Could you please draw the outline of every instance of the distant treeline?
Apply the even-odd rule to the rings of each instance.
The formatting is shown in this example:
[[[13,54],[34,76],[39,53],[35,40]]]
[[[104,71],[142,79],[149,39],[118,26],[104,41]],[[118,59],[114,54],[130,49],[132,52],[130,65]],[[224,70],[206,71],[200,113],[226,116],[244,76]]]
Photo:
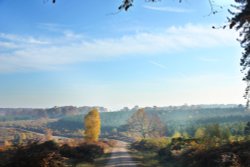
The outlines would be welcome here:
[[[165,124],[168,128],[169,131],[173,131],[170,129],[176,129],[182,127],[202,125],[220,123],[230,123],[245,122],[250,121],[250,112],[245,110],[243,106],[239,105],[239,106],[230,107],[226,108],[225,107],[219,108],[202,108],[195,107],[163,108],[159,108],[155,107],[149,108],[145,108],[145,111],[149,114],[155,114],[159,116],[159,117]],[[106,130],[110,131],[115,129],[120,130],[126,128],[127,121],[136,110],[134,109],[126,109],[126,111],[110,112],[105,112],[101,113],[101,120],[102,130],[106,131]],[[83,126],[83,119],[84,115],[78,115],[74,116],[68,116],[61,119],[60,120],[49,125],[54,129],[68,129],[72,130],[85,128]]]
[[[44,118],[58,118],[66,116],[84,114],[86,114],[92,107],[87,106],[81,107],[67,106],[63,106],[65,107],[56,107],[43,109],[31,108],[0,108],[0,121],[4,121],[21,120],[35,119]],[[98,107],[101,112],[106,112],[107,110],[106,108],[102,107]]]

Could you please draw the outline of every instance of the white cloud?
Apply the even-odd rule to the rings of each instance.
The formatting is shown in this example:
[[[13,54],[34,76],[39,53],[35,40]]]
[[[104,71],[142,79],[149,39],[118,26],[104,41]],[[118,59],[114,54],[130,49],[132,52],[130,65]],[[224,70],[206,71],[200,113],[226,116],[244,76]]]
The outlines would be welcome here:
[[[166,66],[160,63],[153,61],[149,61],[149,63],[154,65],[154,66],[164,69],[168,68]]]
[[[199,60],[205,62],[218,62],[219,60],[220,59],[213,57],[202,56],[198,57]]]
[[[37,24],[38,28],[54,32],[62,32],[66,29],[68,29],[72,26],[62,24],[50,23],[39,23]]]
[[[0,41],[0,48],[11,49],[18,48],[18,45],[15,44],[11,42],[6,42]]]
[[[37,38],[35,38],[31,36],[22,36],[11,34],[0,33],[0,42],[3,43],[7,44],[12,45],[16,44],[17,47],[17,45],[21,46],[23,44],[49,44],[49,42],[47,41],[42,40]],[[6,42],[7,41],[9,42]]]
[[[0,72],[23,70],[49,70],[58,68],[62,65],[90,61],[97,61],[120,56],[153,56],[159,54],[165,53],[167,54],[199,48],[211,48],[225,46],[234,46],[236,43],[236,33],[232,30],[213,29],[209,26],[193,25],[190,24],[178,27],[174,26],[168,28],[161,32],[155,33],[142,32],[117,38],[92,39],[86,38],[81,34],[77,34],[71,31],[64,32],[64,35],[52,38],[46,37],[40,37],[26,36],[11,34],[0,33],[0,43],[1,47],[0,52]],[[9,50],[7,52],[2,50]]]
[[[192,10],[181,8],[166,6],[164,7],[160,6],[162,7],[150,6],[144,6],[144,8],[151,10],[159,11],[163,12],[167,12],[180,13],[188,13],[192,12]]]

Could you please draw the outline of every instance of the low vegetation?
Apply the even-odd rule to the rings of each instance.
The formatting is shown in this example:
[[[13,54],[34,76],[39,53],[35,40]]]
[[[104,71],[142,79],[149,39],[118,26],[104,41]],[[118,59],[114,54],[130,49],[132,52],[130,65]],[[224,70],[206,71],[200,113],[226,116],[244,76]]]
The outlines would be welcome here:
[[[250,123],[246,123],[244,130],[244,134],[233,136],[228,128],[222,127],[217,124],[208,125],[203,127],[199,127],[194,135],[195,136],[184,135],[178,132],[177,132],[170,138],[159,138],[143,139],[136,142],[132,144],[132,148],[137,150],[141,156],[143,160],[148,164],[168,167],[181,167],[185,166],[190,167],[230,167],[234,166],[237,167],[248,167],[250,160],[250,152],[249,150],[250,146],[249,135],[249,131]]]
[[[249,152],[250,145],[249,141],[229,143],[215,147],[211,147],[207,148],[201,141],[193,140],[187,140],[179,139],[174,141],[168,146],[166,148],[162,149],[158,152],[158,156],[161,160],[161,163],[167,166],[174,166],[201,167],[199,166],[206,167],[225,167],[233,166],[238,167],[246,167],[249,165],[250,155],[250,150]]]
[[[41,143],[37,142],[29,143],[22,145],[14,145],[7,147],[1,149],[0,154],[0,166],[3,167],[35,167],[33,166],[40,167],[53,167],[74,166],[84,162],[93,163],[95,159],[102,156],[107,153],[111,146],[113,146],[114,142],[103,141],[95,142],[91,142],[73,141],[65,143],[60,144],[53,141],[48,141]]]
[[[154,151],[156,152],[163,148],[167,146],[171,141],[169,138],[165,138],[166,137],[162,138],[153,138],[143,139],[135,142],[131,144],[131,148],[142,151]]]

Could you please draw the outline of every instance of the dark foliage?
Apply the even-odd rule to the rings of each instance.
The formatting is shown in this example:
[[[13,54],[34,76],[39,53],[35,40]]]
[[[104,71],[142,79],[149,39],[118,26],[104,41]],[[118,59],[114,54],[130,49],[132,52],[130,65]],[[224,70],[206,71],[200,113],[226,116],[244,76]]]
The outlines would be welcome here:
[[[33,166],[40,167],[63,167],[65,166],[64,162],[64,158],[60,155],[59,151],[59,147],[53,142],[49,141],[41,144],[35,143],[25,146],[20,146],[15,149],[0,153],[0,166],[3,167],[35,167]]]
[[[194,167],[199,166],[208,167],[212,167],[210,166],[216,167],[220,167],[224,166],[227,167],[231,166],[240,167],[249,167],[250,161],[250,142],[246,142],[244,143],[237,143],[229,144],[213,149],[207,151],[199,152],[188,152],[182,155],[182,163],[189,164],[191,164],[187,166]]]
[[[82,161],[93,162],[95,158],[99,157],[104,154],[104,148],[96,144],[86,143],[85,143],[81,145],[76,147],[71,147],[68,145],[63,145],[60,151],[61,155],[65,157],[74,159],[80,161]]]
[[[216,148],[212,148],[208,150],[187,149],[178,154],[172,150],[180,150],[181,148],[172,147],[174,146],[178,143],[179,147],[180,146],[184,145],[179,143],[182,141],[176,141],[175,144],[171,145],[166,148],[160,150],[158,153],[159,156],[167,162],[164,163],[171,163],[171,160],[176,165],[190,167],[245,167],[249,167],[250,165],[250,142],[237,143],[227,144]]]
[[[164,149],[160,149],[158,152],[158,156],[160,157],[164,157],[162,158],[167,161],[173,160],[174,155],[173,157],[171,150],[170,152],[170,149],[162,148]]]
[[[15,148],[8,150],[0,152],[0,167],[62,167],[66,166],[67,159],[75,160],[81,162],[92,162],[98,157],[104,154],[105,143],[83,143],[77,146],[72,147],[66,144],[60,147],[54,141],[48,141],[40,144],[38,143],[32,143],[25,146],[19,146]]]
[[[62,146],[60,150],[60,154],[64,157],[65,157],[77,160],[78,161],[83,161],[92,162],[97,158],[104,154],[104,148],[105,146],[99,143],[84,143],[80,145],[75,147],[72,147],[66,144]]]
[[[123,0],[123,3],[117,8],[120,10],[124,9],[126,11],[131,7],[133,6],[133,0]]]
[[[94,161],[94,159],[98,157],[103,154],[104,154],[104,149],[101,147],[97,145],[93,144],[85,144],[87,145],[82,145],[78,147],[76,147],[76,151],[79,153],[79,157],[77,158],[82,159],[88,161]]]

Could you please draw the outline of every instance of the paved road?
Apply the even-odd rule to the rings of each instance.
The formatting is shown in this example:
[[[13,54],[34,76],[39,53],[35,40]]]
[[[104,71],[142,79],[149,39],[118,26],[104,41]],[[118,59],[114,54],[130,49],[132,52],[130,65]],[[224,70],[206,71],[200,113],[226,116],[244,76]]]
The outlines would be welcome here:
[[[117,143],[115,147],[114,147],[112,151],[111,156],[108,161],[105,167],[138,167],[139,165],[139,161],[134,158],[131,157],[127,148],[128,147],[128,143],[121,141],[117,141]]]

